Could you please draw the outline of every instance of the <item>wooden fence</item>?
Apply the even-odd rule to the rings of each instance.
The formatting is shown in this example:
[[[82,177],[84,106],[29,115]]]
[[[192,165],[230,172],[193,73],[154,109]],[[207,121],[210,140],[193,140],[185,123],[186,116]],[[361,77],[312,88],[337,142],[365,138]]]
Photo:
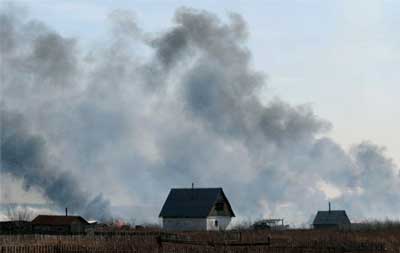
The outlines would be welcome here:
[[[330,253],[380,253],[387,252],[383,243],[373,242],[362,242],[348,241],[340,243],[329,241],[312,241],[304,243],[299,243],[291,241],[274,241],[274,239],[268,238],[263,241],[229,240],[202,240],[188,236],[182,236],[170,234],[157,235],[154,234],[150,235],[116,236],[18,236],[0,237],[0,253],[137,253],[141,252],[146,253],[215,253],[219,252],[230,253]]]
[[[231,253],[299,253],[347,253],[351,252],[356,253],[377,253],[384,252],[383,250],[375,249],[354,249],[352,252],[347,249],[339,247],[315,248],[293,247],[272,247],[256,245],[250,246],[212,245],[186,245],[166,244],[161,247],[147,246],[148,247],[122,246],[107,247],[103,246],[98,247],[94,246],[66,245],[40,245],[18,246],[0,246],[0,252],[3,253],[111,253],[109,252],[118,253],[137,253],[141,252],[146,253],[214,253],[220,252]]]

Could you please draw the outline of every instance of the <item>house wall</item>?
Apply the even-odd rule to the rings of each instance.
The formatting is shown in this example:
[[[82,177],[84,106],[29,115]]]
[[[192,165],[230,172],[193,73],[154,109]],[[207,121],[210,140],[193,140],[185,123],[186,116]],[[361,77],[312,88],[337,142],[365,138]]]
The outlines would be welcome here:
[[[77,222],[73,222],[71,225],[71,233],[84,233],[87,226],[87,225]]]
[[[199,231],[206,230],[207,228],[207,219],[205,218],[163,218],[163,229],[167,230],[178,231]]]
[[[217,201],[212,208],[209,214],[211,216],[231,216],[232,214],[230,210],[226,199],[225,199],[221,196],[219,200],[217,200]],[[223,209],[221,210],[216,210],[216,204],[218,203],[223,203]]]
[[[58,225],[60,226],[46,225],[34,225],[33,227],[33,231],[34,233],[51,234],[68,234],[72,231],[70,231],[70,226],[66,225],[67,226]]]
[[[231,220],[231,217],[227,216],[209,216],[207,219],[207,230],[226,230]],[[215,221],[217,221],[217,227],[215,222]]]
[[[314,229],[349,229],[351,226],[351,224],[315,224],[313,225]]]

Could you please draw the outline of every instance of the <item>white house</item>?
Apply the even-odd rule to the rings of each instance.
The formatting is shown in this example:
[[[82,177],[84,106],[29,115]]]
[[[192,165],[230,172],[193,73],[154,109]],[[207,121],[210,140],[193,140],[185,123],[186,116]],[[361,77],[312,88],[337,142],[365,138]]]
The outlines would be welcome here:
[[[235,216],[229,202],[224,193],[222,188],[182,188],[180,189],[171,189],[171,190],[163,206],[159,216],[162,219],[163,229],[167,230],[182,231],[217,230],[225,230],[231,221],[231,218]]]

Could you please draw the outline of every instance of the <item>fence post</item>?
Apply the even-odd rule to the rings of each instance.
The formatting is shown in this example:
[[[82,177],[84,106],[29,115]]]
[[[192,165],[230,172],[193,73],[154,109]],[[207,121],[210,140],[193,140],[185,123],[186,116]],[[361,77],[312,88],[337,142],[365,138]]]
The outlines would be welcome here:
[[[157,252],[160,253],[164,252],[163,251],[162,238],[161,234],[160,236],[157,236],[156,239],[158,248]]]

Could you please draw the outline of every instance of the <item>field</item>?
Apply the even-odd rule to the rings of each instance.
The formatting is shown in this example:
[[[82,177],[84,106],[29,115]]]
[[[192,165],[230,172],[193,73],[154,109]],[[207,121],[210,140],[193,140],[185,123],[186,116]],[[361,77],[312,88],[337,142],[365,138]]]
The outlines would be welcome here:
[[[273,232],[267,231],[243,231],[167,233],[159,231],[139,231],[132,230],[123,232],[104,232],[92,235],[72,235],[68,236],[42,235],[0,235],[0,253],[87,253],[91,252],[98,253],[113,252],[117,253],[140,252],[171,252],[178,253],[201,252],[224,252],[228,253],[253,252],[287,253],[296,252],[320,252],[333,253],[356,252],[400,252],[400,231],[333,231],[299,230],[277,231]]]

